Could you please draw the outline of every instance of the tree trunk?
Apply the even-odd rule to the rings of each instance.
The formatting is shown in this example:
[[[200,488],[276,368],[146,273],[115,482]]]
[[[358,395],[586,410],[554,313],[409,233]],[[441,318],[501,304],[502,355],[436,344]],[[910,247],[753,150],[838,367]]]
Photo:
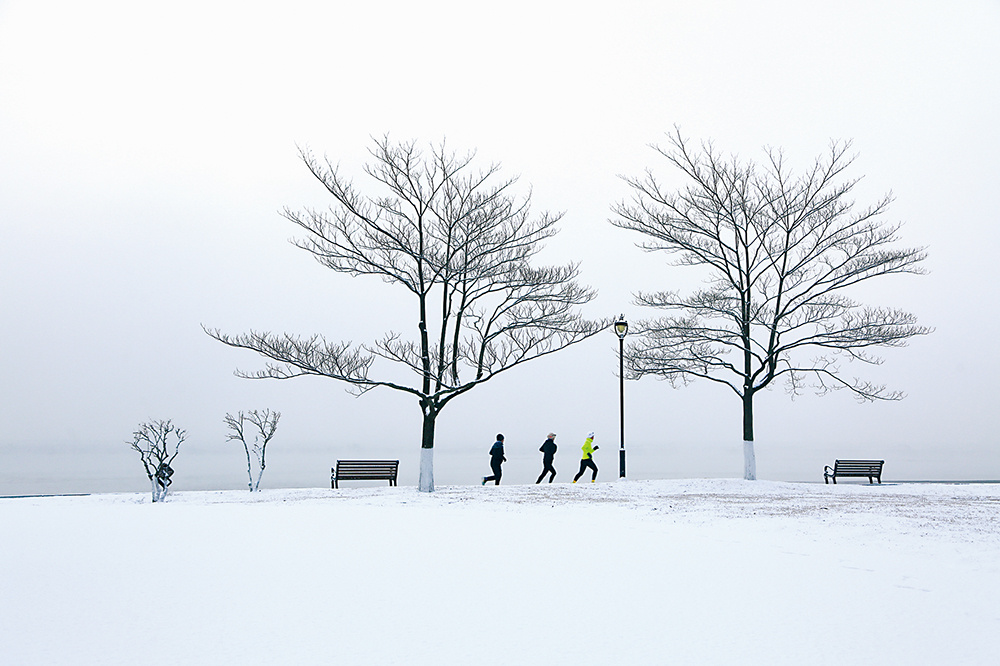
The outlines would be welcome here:
[[[247,460],[248,470],[249,483],[248,483],[250,492],[254,492],[253,471],[251,459],[249,448],[245,442],[244,443],[245,451]]]
[[[747,390],[743,396],[743,421],[744,467],[744,480],[756,480],[756,464],[754,448],[753,419],[753,394]]]
[[[423,410],[423,421],[420,466],[418,490],[422,492],[434,492],[433,466],[433,449],[435,424],[437,413],[431,407],[425,406]]]

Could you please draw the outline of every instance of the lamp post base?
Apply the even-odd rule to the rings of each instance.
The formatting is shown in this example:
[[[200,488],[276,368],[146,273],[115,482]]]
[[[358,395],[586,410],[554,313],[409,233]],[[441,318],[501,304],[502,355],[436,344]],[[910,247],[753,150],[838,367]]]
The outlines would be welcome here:
[[[620,478],[625,478],[626,475],[625,451],[623,447],[620,451]]]

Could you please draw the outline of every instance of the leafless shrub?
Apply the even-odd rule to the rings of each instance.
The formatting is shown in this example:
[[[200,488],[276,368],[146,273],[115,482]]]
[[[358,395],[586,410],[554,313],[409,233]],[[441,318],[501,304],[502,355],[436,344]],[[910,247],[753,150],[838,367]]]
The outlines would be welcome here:
[[[279,412],[266,409],[262,411],[255,410],[245,413],[241,411],[234,415],[227,413],[224,420],[230,431],[227,438],[231,441],[238,441],[243,445],[246,455],[249,480],[249,490],[253,492],[259,489],[260,481],[266,465],[265,458],[267,444],[271,441],[274,435],[281,415]],[[250,423],[250,432],[247,434],[247,423]]]
[[[153,503],[165,501],[174,471],[171,464],[178,454],[180,446],[186,438],[187,432],[174,426],[170,420],[143,422],[133,434],[132,448],[139,453],[143,465],[151,484]]]

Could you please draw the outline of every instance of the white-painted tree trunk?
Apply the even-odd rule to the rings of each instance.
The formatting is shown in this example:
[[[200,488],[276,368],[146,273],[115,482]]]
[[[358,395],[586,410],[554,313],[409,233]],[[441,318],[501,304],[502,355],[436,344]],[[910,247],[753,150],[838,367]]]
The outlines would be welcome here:
[[[419,483],[418,488],[420,492],[434,492],[433,464],[433,448],[421,448]]]
[[[161,488],[154,476],[151,480],[152,492],[152,502],[160,502],[165,501],[167,493],[167,488]]]
[[[754,447],[754,442],[750,441],[744,440],[744,480],[756,480],[756,465]]]

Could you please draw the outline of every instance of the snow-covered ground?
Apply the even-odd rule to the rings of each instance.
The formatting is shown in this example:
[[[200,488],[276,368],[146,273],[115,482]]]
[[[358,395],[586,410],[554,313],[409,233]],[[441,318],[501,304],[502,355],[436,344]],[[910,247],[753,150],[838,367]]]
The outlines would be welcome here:
[[[165,504],[151,505],[147,493],[0,500],[0,662],[12,664],[806,664],[862,661],[883,664],[995,664],[1000,647],[1000,486],[924,484],[800,484],[727,480],[671,480],[525,486],[446,486],[424,495],[409,487],[352,487],[339,489],[194,492],[176,493]]]

